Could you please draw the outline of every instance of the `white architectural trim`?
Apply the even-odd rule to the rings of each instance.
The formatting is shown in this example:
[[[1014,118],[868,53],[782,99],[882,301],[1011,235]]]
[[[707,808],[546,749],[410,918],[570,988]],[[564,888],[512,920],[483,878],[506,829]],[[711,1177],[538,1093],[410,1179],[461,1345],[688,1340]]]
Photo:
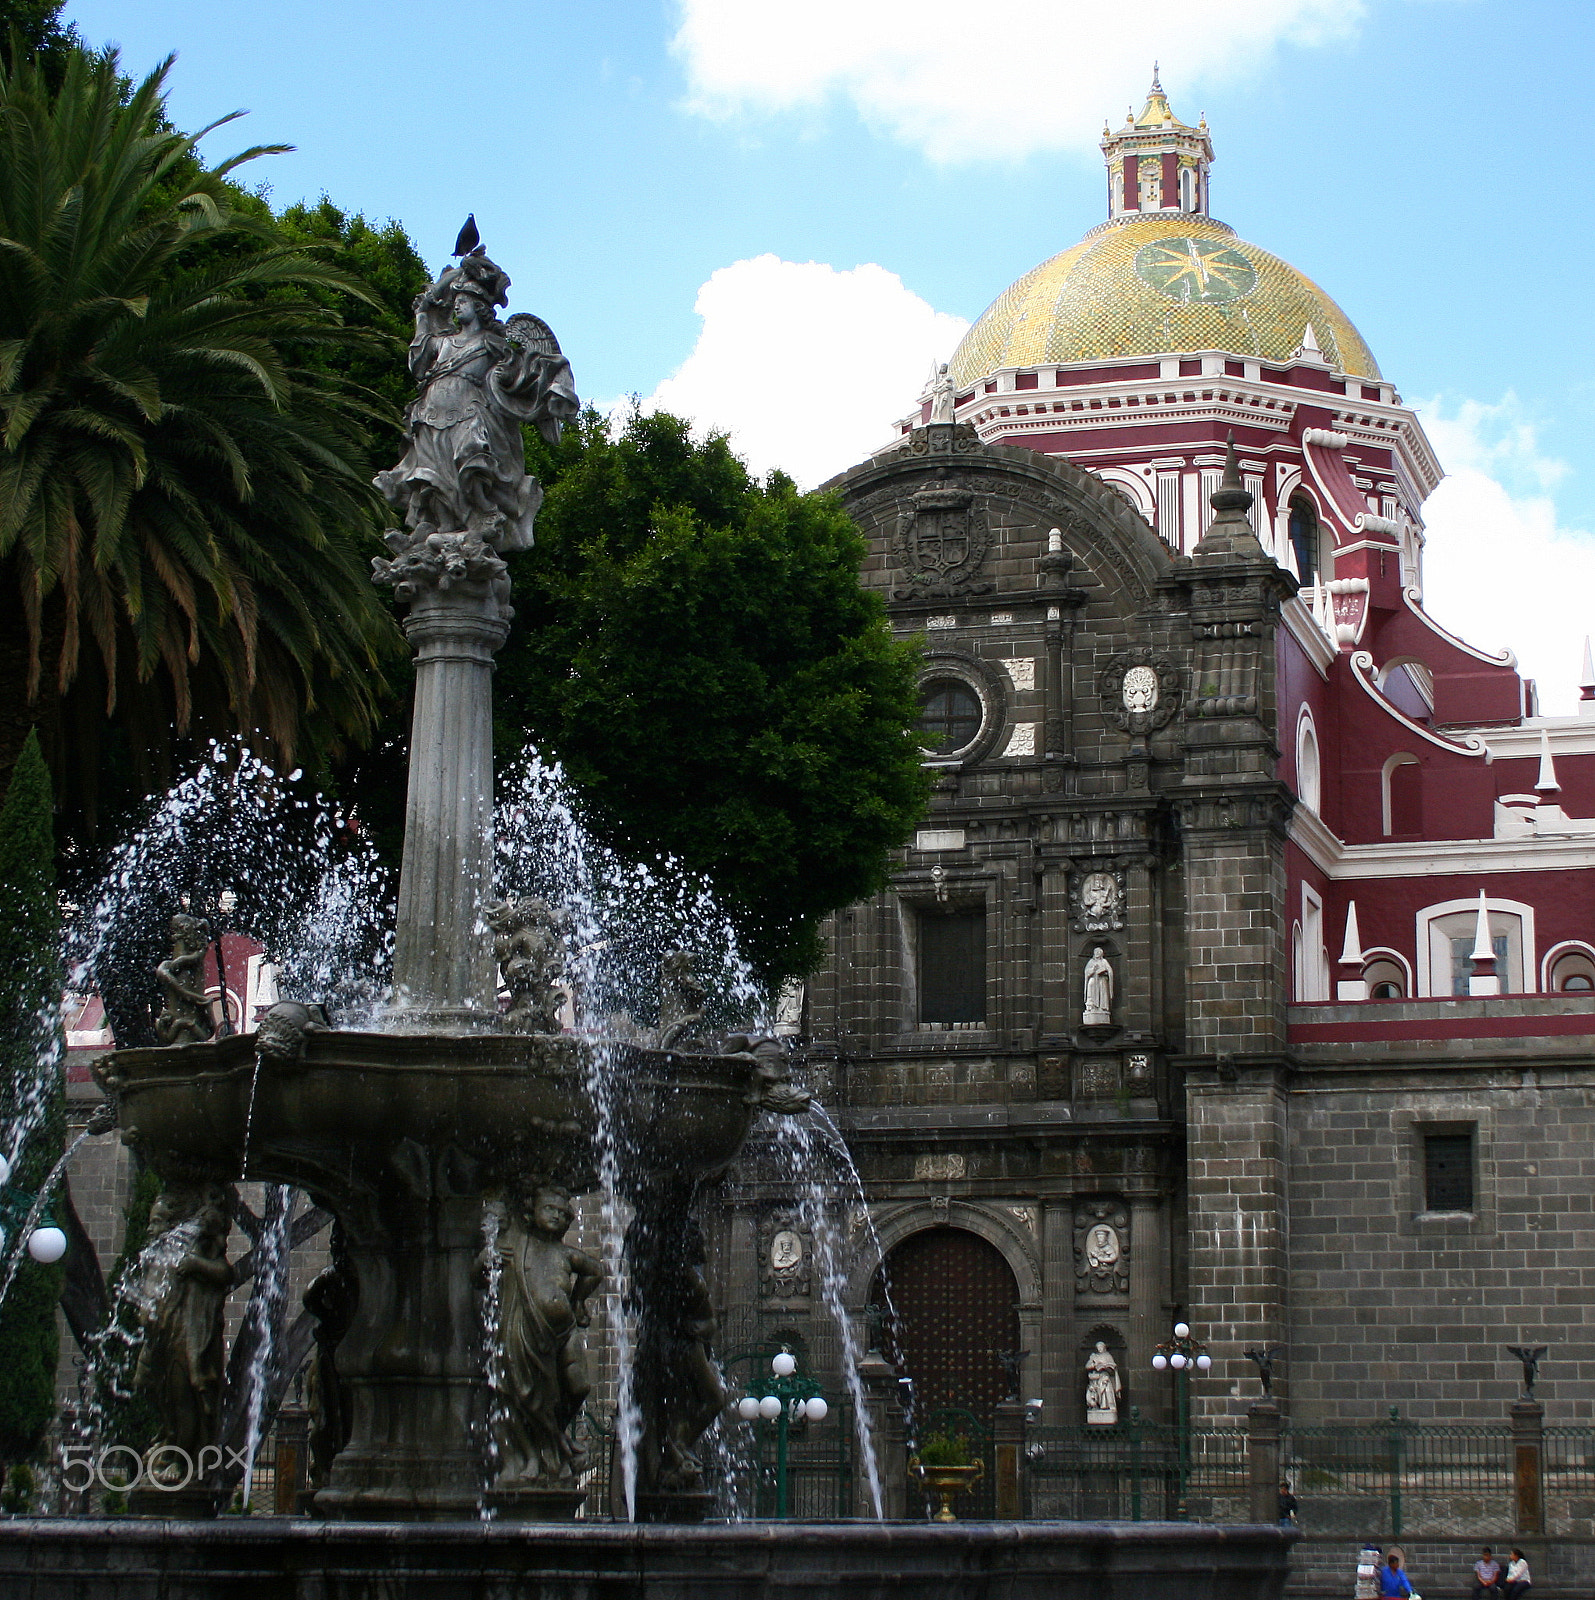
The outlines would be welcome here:
[[[1319,871],[1331,880],[1348,882],[1394,878],[1584,870],[1595,868],[1595,840],[1588,835],[1561,835],[1451,840],[1417,840],[1347,846],[1317,815],[1299,806],[1293,810],[1287,836]]]
[[[1490,750],[1478,733],[1469,733],[1456,739],[1434,733],[1406,716],[1385,698],[1371,675],[1376,670],[1371,652],[1359,650],[1350,655],[1351,677],[1387,716],[1414,735],[1455,755],[1483,757],[1488,763],[1492,758]]]
[[[1451,998],[1449,991],[1437,996],[1432,989],[1430,924],[1447,915],[1477,912],[1481,897],[1474,896],[1437,903],[1420,909],[1415,916],[1417,981],[1418,998]],[[1521,992],[1538,993],[1534,908],[1528,903],[1485,895],[1483,902],[1491,915],[1514,916],[1519,919],[1523,989],[1519,991],[1508,990],[1503,983],[1502,993]]]
[[[1298,1003],[1318,1003],[1330,1000],[1330,976],[1322,898],[1311,885],[1303,881],[1301,885],[1301,922],[1300,959],[1295,997]]]
[[[1438,623],[1421,607],[1421,593],[1413,587],[1402,590],[1402,599],[1413,616],[1449,644],[1480,661],[1493,665],[1516,669],[1518,659],[1510,649],[1494,654],[1478,649],[1450,632]]]
[[[1382,833],[1387,837],[1392,834],[1391,774],[1396,767],[1406,765],[1421,765],[1417,757],[1409,752],[1397,752],[1388,758],[1381,769],[1381,793]]]
[[[1481,730],[1481,735],[1497,758],[1528,759],[1538,755],[1541,729],[1549,734],[1554,754],[1558,756],[1595,754],[1595,719],[1574,717],[1568,718],[1537,717],[1524,720],[1520,725],[1508,728]]]
[[[1306,605],[1298,596],[1283,602],[1280,614],[1285,625],[1321,678],[1326,681],[1337,653]]]
[[[1300,803],[1316,815],[1322,813],[1322,764],[1321,751],[1310,706],[1304,703],[1300,709],[1297,721],[1295,751],[1295,788]]]
[[[1154,496],[1146,480],[1140,473],[1124,467],[1105,466],[1088,469],[1101,480],[1123,488],[1129,491],[1141,515],[1155,527],[1156,505]]]
[[[1406,998],[1414,998],[1415,992],[1412,962],[1401,952],[1391,947],[1368,947],[1362,951],[1362,968],[1364,972],[1371,963],[1382,960],[1398,965],[1404,974],[1404,985]]]
[[[1543,992],[1552,992],[1551,976],[1553,968],[1560,957],[1571,952],[1582,953],[1595,962],[1595,946],[1583,940],[1572,939],[1559,942],[1548,949],[1541,960],[1540,985]]]

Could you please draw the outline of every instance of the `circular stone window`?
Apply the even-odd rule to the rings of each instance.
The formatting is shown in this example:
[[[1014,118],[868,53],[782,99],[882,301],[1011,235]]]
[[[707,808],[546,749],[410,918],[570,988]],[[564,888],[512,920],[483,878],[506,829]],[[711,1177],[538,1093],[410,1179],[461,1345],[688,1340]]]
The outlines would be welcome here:
[[[946,756],[967,748],[978,737],[984,718],[984,709],[980,698],[969,684],[960,678],[935,677],[922,684],[921,714],[918,725],[924,739],[924,745],[933,755]]]

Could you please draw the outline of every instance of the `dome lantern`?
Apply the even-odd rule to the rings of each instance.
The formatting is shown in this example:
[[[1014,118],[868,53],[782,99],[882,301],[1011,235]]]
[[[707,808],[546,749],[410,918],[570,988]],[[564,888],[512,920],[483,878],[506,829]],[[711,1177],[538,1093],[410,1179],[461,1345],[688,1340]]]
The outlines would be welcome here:
[[[1109,180],[1109,219],[1151,212],[1208,213],[1208,169],[1213,158],[1211,141],[1204,121],[1197,128],[1184,124],[1174,114],[1155,68],[1144,108],[1115,133],[1105,129],[1102,144]]]

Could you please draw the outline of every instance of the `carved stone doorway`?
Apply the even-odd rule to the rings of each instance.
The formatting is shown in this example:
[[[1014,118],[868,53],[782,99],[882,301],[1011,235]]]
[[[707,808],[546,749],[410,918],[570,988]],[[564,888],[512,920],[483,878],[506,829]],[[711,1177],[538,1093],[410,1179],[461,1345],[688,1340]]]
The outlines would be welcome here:
[[[917,1414],[922,1419],[945,1407],[965,1409],[990,1430],[997,1405],[1011,1390],[998,1354],[1020,1350],[1019,1293],[1013,1273],[997,1247],[975,1234],[955,1227],[935,1227],[909,1236],[889,1252],[884,1265],[898,1319],[897,1330],[883,1329],[882,1353],[914,1381]],[[872,1299],[882,1303],[878,1286]]]

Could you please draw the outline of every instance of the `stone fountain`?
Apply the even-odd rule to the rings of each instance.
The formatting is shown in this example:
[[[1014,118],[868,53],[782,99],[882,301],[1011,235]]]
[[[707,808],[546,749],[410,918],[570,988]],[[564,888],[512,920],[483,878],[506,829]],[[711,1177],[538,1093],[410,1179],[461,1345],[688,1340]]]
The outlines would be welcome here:
[[[1279,1600],[1291,1535],[1275,1527],[997,1523],[696,1526],[708,1505],[698,1439],[726,1402],[709,1344],[715,1328],[694,1207],[698,1186],[733,1162],[757,1114],[804,1111],[774,1041],[710,1035],[693,970],[677,955],[663,962],[659,1030],[651,1040],[608,1041],[557,1030],[553,989],[562,969],[557,913],[535,900],[493,897],[492,662],[511,621],[505,553],[528,547],[542,490],[523,470],[522,423],[553,437],[577,409],[569,369],[545,323],[523,314],[497,320],[510,282],[466,230],[459,260],[418,298],[410,364],[419,385],[404,459],[376,482],[403,518],[375,572],[407,605],[417,685],[391,1008],[380,1030],[340,1028],[310,1003],[282,1003],[251,1034],[207,1042],[190,969],[198,931],[177,920],[160,1048],[120,1050],[97,1068],[124,1137],[163,1179],[141,1293],[149,1356],[140,1369],[166,1444],[191,1450],[216,1437],[229,1187],[244,1179],[299,1186],[335,1217],[331,1264],[305,1294],[320,1323],[309,1388],[322,1402],[311,1454],[326,1474],[313,1504],[319,1518],[0,1519],[0,1592],[57,1600],[89,1593],[112,1600],[503,1600],[752,1600],[775,1589],[795,1600],[1247,1600]],[[586,1390],[577,1334],[604,1267],[567,1241],[572,1196],[591,1192],[602,1180],[628,1208],[637,1522],[573,1522],[582,1460],[569,1426]],[[190,1497],[155,1489],[149,1509],[173,1517],[216,1510],[213,1483]],[[484,1306],[496,1307],[497,1340],[484,1339]]]
[[[641,1509],[702,1516],[706,1499],[694,1442],[724,1404],[707,1350],[713,1326],[700,1273],[703,1246],[690,1212],[698,1183],[733,1161],[760,1107],[793,1112],[807,1105],[751,1039],[730,1053],[705,1047],[679,975],[667,976],[662,1048],[606,1047],[558,1030],[551,994],[562,975],[555,919],[539,902],[494,900],[491,672],[512,616],[505,553],[529,547],[542,488],[525,472],[521,423],[535,424],[552,444],[578,409],[569,367],[546,323],[523,313],[498,321],[510,279],[476,247],[418,297],[410,367],[419,384],[404,459],[375,482],[406,524],[389,532],[374,577],[407,603],[416,681],[391,1010],[381,1031],[338,1030],[292,1002],[267,1015],[256,1035],[117,1052],[97,1069],[124,1138],[164,1179],[163,1220],[189,1224],[220,1188],[245,1178],[298,1186],[337,1219],[332,1295],[346,1326],[330,1358],[348,1402],[344,1441],[314,1505],[332,1519],[431,1520],[476,1517],[485,1503],[503,1517],[569,1517],[583,1500],[569,1426],[586,1392],[574,1329],[603,1270],[562,1241],[573,1217],[568,1202],[597,1184],[596,1141],[606,1108],[636,1226],[671,1242],[671,1266],[638,1275]],[[203,1431],[211,1374],[197,1371],[158,1390],[163,1440],[188,1446]],[[505,1305],[497,1380],[484,1360],[481,1288],[496,1253]],[[167,1274],[168,1322],[196,1316],[193,1272]],[[487,1432],[498,1443],[496,1475],[484,1482]],[[498,1005],[500,967],[511,995],[507,1012]],[[484,1255],[484,1218],[496,1240]]]

